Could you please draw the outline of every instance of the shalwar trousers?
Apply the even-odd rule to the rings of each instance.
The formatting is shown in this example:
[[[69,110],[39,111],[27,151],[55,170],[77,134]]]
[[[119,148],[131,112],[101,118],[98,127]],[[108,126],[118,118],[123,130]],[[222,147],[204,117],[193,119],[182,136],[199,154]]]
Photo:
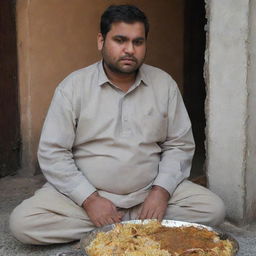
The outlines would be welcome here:
[[[10,229],[15,238],[23,243],[28,244],[44,244],[65,243],[80,239],[84,233],[89,231],[95,228],[94,224],[91,222],[84,209],[75,203],[66,196],[62,194],[52,187],[46,185],[35,192],[34,196],[25,200],[14,209],[10,217]],[[223,222],[225,215],[225,208],[221,199],[209,190],[192,182],[185,180],[178,186],[169,201],[168,207],[164,219],[169,219],[193,222],[213,226],[215,226]],[[136,219],[142,205],[140,204],[128,209],[119,209],[125,212],[123,220],[127,220]]]

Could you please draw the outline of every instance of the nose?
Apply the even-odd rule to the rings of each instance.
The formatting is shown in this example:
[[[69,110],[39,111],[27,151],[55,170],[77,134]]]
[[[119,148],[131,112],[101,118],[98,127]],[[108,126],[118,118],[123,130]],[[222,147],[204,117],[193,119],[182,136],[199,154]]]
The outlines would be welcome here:
[[[125,52],[125,53],[132,54],[134,54],[134,46],[132,42],[127,42],[125,46],[125,50],[124,48]]]

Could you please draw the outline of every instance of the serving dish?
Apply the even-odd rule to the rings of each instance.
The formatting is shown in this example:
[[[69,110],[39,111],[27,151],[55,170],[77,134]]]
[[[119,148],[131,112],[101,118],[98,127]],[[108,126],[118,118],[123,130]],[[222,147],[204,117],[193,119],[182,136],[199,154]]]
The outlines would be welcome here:
[[[210,231],[215,231],[221,240],[225,240],[227,239],[232,243],[233,247],[233,251],[231,256],[235,256],[237,253],[239,249],[239,245],[236,239],[232,237],[232,236],[217,229],[205,225],[194,223],[181,221],[169,220],[164,220],[160,223],[164,226],[169,227],[179,227],[183,226],[187,227],[191,226],[199,228],[204,228]],[[100,228],[97,228],[89,232],[88,232],[81,238],[80,242],[80,246],[85,256],[91,256],[86,252],[86,248],[96,237],[97,233],[102,232],[107,232],[111,230],[115,227],[115,224],[111,224]],[[151,220],[143,220],[145,221],[139,220],[132,220],[128,221],[124,221],[120,223],[123,224],[129,224],[127,223],[134,224],[146,224],[150,221],[153,221]]]

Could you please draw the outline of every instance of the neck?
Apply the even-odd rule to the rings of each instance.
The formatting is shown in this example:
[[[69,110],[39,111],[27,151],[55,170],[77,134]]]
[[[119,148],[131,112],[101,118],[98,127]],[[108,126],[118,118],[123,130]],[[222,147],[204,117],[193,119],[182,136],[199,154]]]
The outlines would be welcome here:
[[[129,74],[113,72],[112,70],[108,68],[108,66],[103,63],[103,66],[106,74],[109,80],[115,85],[123,91],[128,91],[129,89],[134,83],[136,79],[136,76],[137,72],[136,72]]]

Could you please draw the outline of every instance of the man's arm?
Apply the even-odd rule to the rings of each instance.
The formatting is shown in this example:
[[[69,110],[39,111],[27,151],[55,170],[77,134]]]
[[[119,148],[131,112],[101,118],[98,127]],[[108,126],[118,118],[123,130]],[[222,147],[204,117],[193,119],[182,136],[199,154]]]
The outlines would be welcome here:
[[[58,190],[62,193],[66,195],[79,205],[82,205],[83,201],[96,190],[95,188],[78,169],[74,161],[73,156],[72,149],[75,137],[76,127],[76,118],[70,99],[66,96],[61,88],[57,88],[47,114],[42,131],[38,151],[38,160],[42,171],[47,180]]]
[[[73,158],[72,147],[74,142],[76,130],[76,116],[71,101],[65,94],[61,88],[57,88],[48,112],[41,135],[38,152],[38,160],[43,173],[48,181],[50,183],[58,190],[67,196],[79,205],[83,207],[92,221],[96,226],[100,226],[120,221],[121,216],[112,202],[98,195],[96,189],[78,169]]]
[[[161,157],[159,164],[159,172],[153,184],[153,187],[143,204],[139,217],[140,219],[153,218],[160,220],[164,217],[168,202],[170,197],[180,182],[182,182],[185,178],[189,177],[194,150],[194,141],[190,121],[178,88],[176,88],[169,97],[168,116],[168,130],[166,139],[160,146],[162,150]]]
[[[165,141],[160,144],[162,151],[161,155],[161,159],[159,163],[159,172],[153,184],[160,186],[167,190],[171,195],[176,188],[180,182],[189,177],[190,173],[193,156],[195,147],[194,140],[192,132],[191,123],[188,115],[181,95],[177,87],[172,94],[173,95],[169,95],[168,118],[168,124],[167,137]]]

